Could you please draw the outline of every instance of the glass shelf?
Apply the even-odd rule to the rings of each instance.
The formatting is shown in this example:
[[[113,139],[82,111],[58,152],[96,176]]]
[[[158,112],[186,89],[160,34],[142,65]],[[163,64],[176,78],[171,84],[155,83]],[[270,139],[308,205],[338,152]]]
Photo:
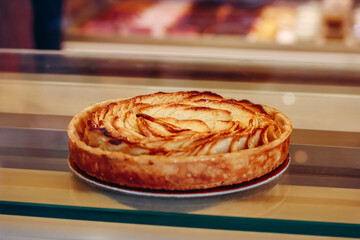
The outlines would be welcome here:
[[[47,218],[179,227],[294,234],[339,237],[360,237],[360,130],[358,122],[360,113],[360,78],[358,74],[360,62],[343,59],[341,65],[324,61],[308,71],[309,63],[300,59],[285,62],[248,60],[236,61],[229,59],[183,58],[167,56],[134,56],[115,54],[109,57],[82,54],[0,51],[0,213],[7,216],[14,215]],[[107,191],[89,185],[76,178],[70,171],[67,165],[68,154],[66,128],[72,116],[91,103],[105,99],[125,97],[159,91],[190,90],[210,90],[233,98],[246,98],[259,103],[264,103],[282,110],[292,119],[294,127],[290,148],[292,162],[287,172],[275,183],[244,192],[214,197],[183,199],[168,199],[135,196]],[[325,69],[336,75],[329,79]]]

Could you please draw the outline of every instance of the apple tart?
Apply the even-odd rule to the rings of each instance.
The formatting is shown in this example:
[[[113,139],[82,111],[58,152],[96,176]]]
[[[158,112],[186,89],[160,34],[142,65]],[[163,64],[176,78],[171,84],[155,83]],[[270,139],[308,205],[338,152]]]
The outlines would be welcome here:
[[[161,92],[124,99],[110,100],[93,104],[87,107],[73,118],[68,127],[70,159],[75,165],[87,174],[100,180],[126,187],[159,190],[186,190],[205,189],[228,185],[237,184],[263,176],[278,167],[287,157],[292,126],[290,120],[281,112],[273,108],[253,103],[247,100],[238,100],[226,98],[211,92],[190,91],[186,92],[165,93]]]

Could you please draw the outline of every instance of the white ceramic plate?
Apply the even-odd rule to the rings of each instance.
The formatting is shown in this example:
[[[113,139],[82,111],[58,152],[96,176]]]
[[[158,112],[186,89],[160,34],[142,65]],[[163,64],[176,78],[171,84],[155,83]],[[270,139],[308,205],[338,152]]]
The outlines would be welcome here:
[[[94,186],[109,190],[132,195],[153,197],[174,198],[188,198],[203,197],[216,196],[233,193],[239,192],[256,188],[272,182],[282,175],[287,169],[290,163],[290,154],[287,159],[277,168],[271,172],[259,178],[246,182],[239,184],[228,186],[219,187],[210,189],[203,190],[181,191],[166,191],[156,190],[142,189],[130,188],[117,185],[105,182],[90,176],[80,169],[69,159],[68,163],[71,170],[75,175],[84,181]]]

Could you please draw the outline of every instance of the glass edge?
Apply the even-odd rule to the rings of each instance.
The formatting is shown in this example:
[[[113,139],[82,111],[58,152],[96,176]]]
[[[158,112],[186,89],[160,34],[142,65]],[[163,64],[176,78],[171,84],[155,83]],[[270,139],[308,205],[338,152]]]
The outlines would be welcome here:
[[[55,218],[60,219],[110,222],[151,225],[175,227],[196,228],[220,230],[245,231],[292,234],[337,237],[360,238],[360,224],[325,222],[294,220],[277,219],[255,218],[227,216],[208,215],[204,215],[188,213],[177,213],[137,210],[117,209],[99,208],[50,204],[7,201],[0,201],[0,214],[11,215],[34,217]]]
[[[314,67],[317,63],[319,67],[327,67],[332,66],[338,68],[340,63],[342,68],[352,66],[360,66],[359,54],[351,52],[313,52],[309,51],[301,52],[295,51],[273,50],[240,49],[236,48],[230,49],[234,51],[242,51],[238,54],[221,54],[213,53],[205,54],[202,52],[193,52],[193,54],[183,54],[183,50],[172,52],[171,53],[158,51],[155,54],[154,51],[147,52],[129,51],[100,52],[84,51],[70,51],[48,50],[26,49],[0,48],[0,54],[9,54],[21,56],[45,56],[50,57],[55,56],[79,58],[105,59],[112,60],[118,59],[135,60],[145,60],[167,62],[190,62],[190,64],[199,63],[205,63],[209,64],[214,63],[218,64],[222,63],[228,65],[232,63],[236,65],[241,61],[247,64],[253,62],[258,65],[260,63],[273,66],[279,63],[283,68],[285,63],[292,67],[296,67],[300,64],[301,68],[308,67]],[[264,53],[272,53],[267,57],[265,57],[260,54],[258,57],[253,57],[257,52]],[[273,55],[274,52],[278,53],[277,55],[284,56],[281,58]],[[219,51],[228,49],[226,48],[220,48]],[[351,68],[356,70],[359,68]],[[184,48],[188,48],[186,45]],[[343,65],[345,63],[348,65]]]

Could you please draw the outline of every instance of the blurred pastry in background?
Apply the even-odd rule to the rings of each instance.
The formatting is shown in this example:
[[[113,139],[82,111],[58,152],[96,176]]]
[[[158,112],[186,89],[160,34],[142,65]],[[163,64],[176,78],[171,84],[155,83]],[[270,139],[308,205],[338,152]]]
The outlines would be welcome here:
[[[309,2],[309,3],[302,5],[297,8],[297,15],[295,27],[296,37],[297,41],[311,42],[316,41],[316,40],[319,36],[319,32],[321,27],[321,7],[319,3],[320,2]]]
[[[323,27],[324,37],[330,39],[342,39],[346,37],[349,25],[349,22],[351,14],[353,4],[353,0],[323,0],[322,5]]]
[[[265,42],[276,42],[280,44],[290,44],[296,41],[294,29],[296,17],[296,6],[289,6],[275,5],[273,6],[268,6],[263,8],[258,19],[257,20],[251,33],[250,32],[251,37],[254,41]]]

